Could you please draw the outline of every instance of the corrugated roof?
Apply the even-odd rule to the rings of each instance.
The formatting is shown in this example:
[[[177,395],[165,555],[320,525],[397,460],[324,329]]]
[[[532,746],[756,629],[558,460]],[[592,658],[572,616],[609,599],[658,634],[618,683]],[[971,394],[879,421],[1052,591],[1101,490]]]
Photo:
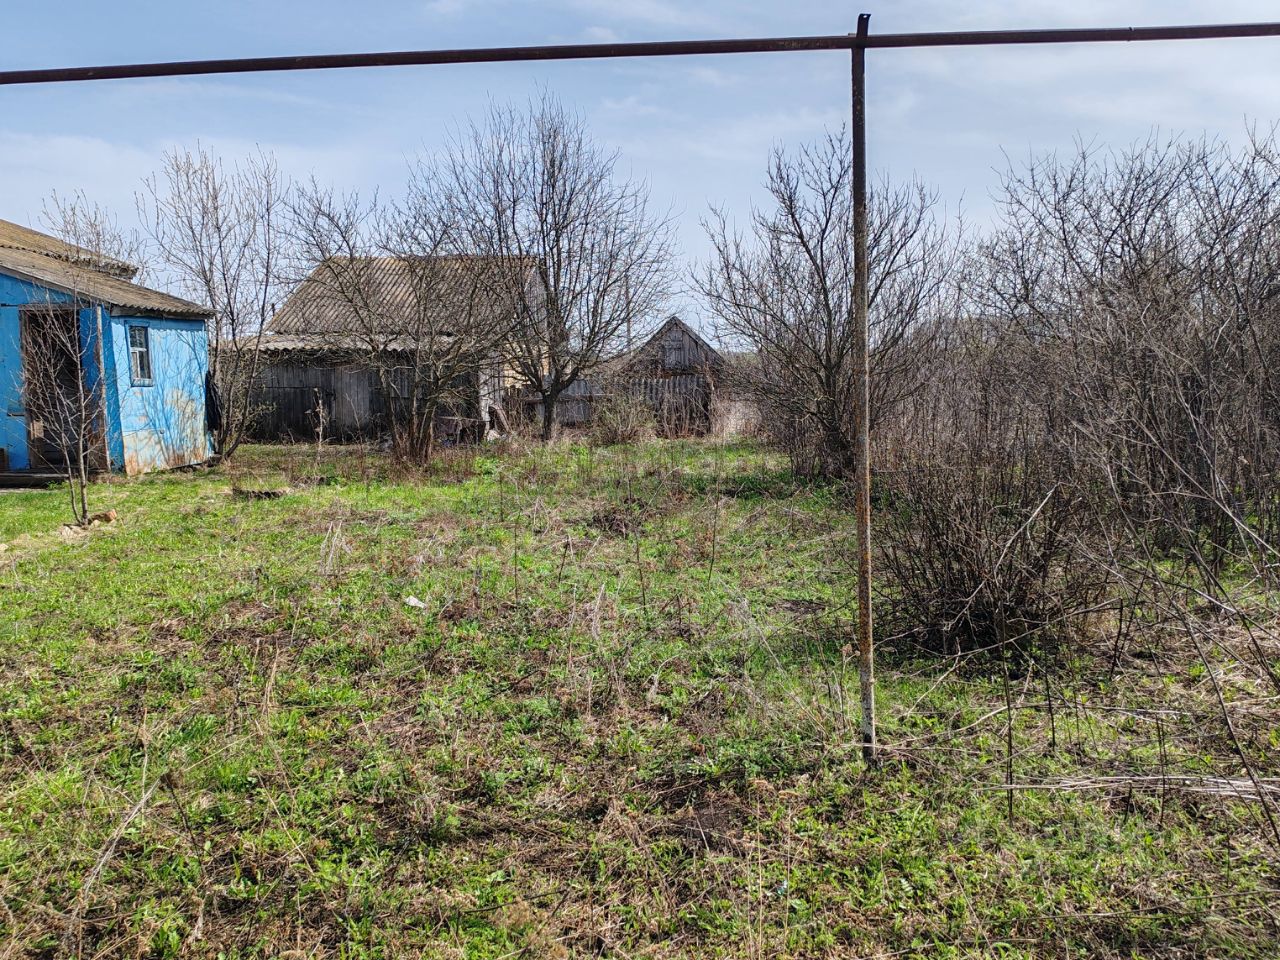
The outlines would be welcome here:
[[[345,333],[311,333],[299,334],[275,333],[267,330],[257,342],[257,349],[268,352],[300,352],[334,354],[366,353],[375,345],[379,350],[394,351],[411,351],[415,345],[412,338],[405,336],[389,338],[381,335],[371,338]],[[225,345],[228,350],[236,350],[236,344],[229,342]],[[249,349],[254,345],[251,339],[244,344]]]
[[[57,238],[7,220],[0,219],[0,248],[24,250],[45,255],[52,258],[76,264],[130,281],[137,274],[137,267],[124,261],[71,244]]]
[[[181,318],[202,319],[211,316],[211,311],[195,303],[132,283],[125,279],[72,262],[25,248],[0,245],[0,270],[92,302],[98,302],[111,307]]]
[[[370,324],[381,334],[411,336],[418,330],[444,331],[463,312],[486,311],[489,317],[513,315],[517,303],[512,281],[526,283],[536,269],[536,259],[471,256],[332,258],[317,266],[299,286],[267,326],[272,335],[300,335],[314,337],[368,332]],[[356,291],[361,301],[361,316],[357,317],[350,300]]]

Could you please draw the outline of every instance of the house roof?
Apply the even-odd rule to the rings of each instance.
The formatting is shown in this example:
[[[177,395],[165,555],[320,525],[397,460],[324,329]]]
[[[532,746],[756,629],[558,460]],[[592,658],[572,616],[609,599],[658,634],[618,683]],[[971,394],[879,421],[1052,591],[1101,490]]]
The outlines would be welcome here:
[[[137,274],[137,267],[122,260],[89,250],[13,222],[0,219],[0,248],[25,250],[42,254],[55,259],[82,265],[106,274],[130,280]]]
[[[198,304],[133,283],[127,277],[137,272],[130,265],[108,258],[95,258],[80,248],[6,221],[0,221],[0,271],[85,300],[99,302],[108,306],[179,318],[202,319],[209,317],[212,312]]]
[[[267,332],[257,341],[256,350],[278,353],[297,352],[332,354],[368,353],[371,346],[369,338],[346,333],[308,333],[292,334]],[[375,342],[379,350],[394,352],[407,352],[414,349],[415,344],[412,338],[405,336],[386,337],[380,335]],[[238,349],[236,344],[229,342],[224,345],[229,350]],[[243,345],[247,348],[254,342],[250,339]]]
[[[323,339],[372,332],[390,336],[411,336],[415,329],[443,329],[463,311],[481,310],[505,316],[514,313],[516,301],[511,278],[526,282],[538,265],[534,258],[504,258],[465,255],[430,257],[332,257],[314,268],[268,324],[264,345],[279,343],[279,349],[301,349],[304,337],[317,348]],[[359,320],[353,315],[352,294],[360,296],[364,316]]]

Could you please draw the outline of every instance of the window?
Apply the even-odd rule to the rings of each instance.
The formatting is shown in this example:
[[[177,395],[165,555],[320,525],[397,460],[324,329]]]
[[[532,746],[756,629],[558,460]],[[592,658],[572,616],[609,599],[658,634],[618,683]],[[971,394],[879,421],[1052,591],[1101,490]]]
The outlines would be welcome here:
[[[128,330],[131,380],[134,385],[148,385],[152,383],[153,377],[148,328],[143,326],[130,326]]]

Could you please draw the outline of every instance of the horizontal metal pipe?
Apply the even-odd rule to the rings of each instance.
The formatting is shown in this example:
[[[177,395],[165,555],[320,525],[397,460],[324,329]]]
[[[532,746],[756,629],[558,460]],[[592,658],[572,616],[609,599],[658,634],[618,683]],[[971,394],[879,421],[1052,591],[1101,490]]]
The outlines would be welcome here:
[[[1117,28],[882,34],[859,38],[854,35],[534,46],[224,59],[22,70],[0,72],[0,85],[70,82],[117,79],[467,63],[489,63],[837,50],[926,47],[942,47],[1209,39],[1280,36],[1280,23]]]
[[[845,35],[825,37],[771,38],[731,40],[676,41],[483,48],[229,59],[24,70],[0,72],[0,85],[136,78],[397,66],[603,59],[665,56],[784,52],[852,49],[852,38]]]
[[[1225,39],[1280,36],[1280,22],[1234,24],[1111,28],[1085,28],[997,31],[910,33],[871,35],[866,42],[867,48],[897,48],[1079,43]]]

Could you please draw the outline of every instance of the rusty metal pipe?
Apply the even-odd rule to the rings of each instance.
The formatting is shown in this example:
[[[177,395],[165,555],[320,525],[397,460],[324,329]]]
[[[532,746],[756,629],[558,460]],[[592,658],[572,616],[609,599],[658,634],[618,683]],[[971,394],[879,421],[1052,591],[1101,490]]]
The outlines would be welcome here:
[[[1081,43],[1225,39],[1280,36],[1280,23],[1274,22],[1253,23],[1111,28],[1086,28],[881,34],[867,38],[865,45],[868,49]]]
[[[861,719],[862,755],[868,766],[876,762],[876,737],[871,596],[871,486],[869,432],[869,355],[870,351],[868,309],[869,285],[868,236],[868,191],[865,100],[865,44],[857,43],[851,53],[852,222],[854,257],[854,277],[852,295],[854,342],[856,462],[855,491],[855,520],[857,545],[857,634]],[[862,14],[858,18],[856,40],[866,40],[871,15]]]
[[[477,63],[499,63],[754,53],[775,53],[850,49],[849,36],[813,37],[559,45],[314,55],[186,61],[8,71],[0,72],[0,85],[72,82],[96,80],[335,69]]]
[[[901,33],[859,37],[855,35],[529,46],[220,59],[2,71],[0,85],[77,82],[97,80],[449,64],[522,62],[755,53],[774,53],[864,49],[1221,39],[1280,36],[1280,22],[1210,25],[1002,31]]]

